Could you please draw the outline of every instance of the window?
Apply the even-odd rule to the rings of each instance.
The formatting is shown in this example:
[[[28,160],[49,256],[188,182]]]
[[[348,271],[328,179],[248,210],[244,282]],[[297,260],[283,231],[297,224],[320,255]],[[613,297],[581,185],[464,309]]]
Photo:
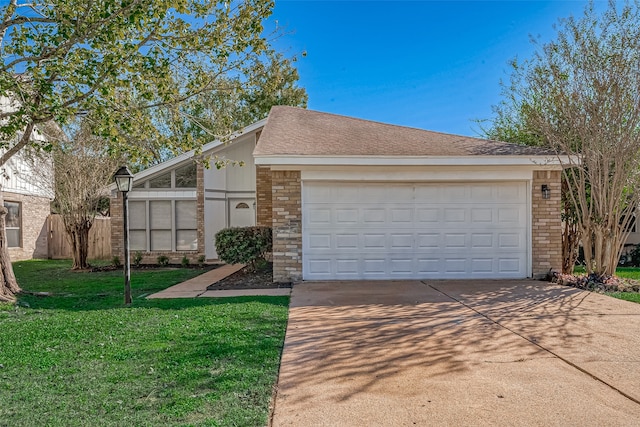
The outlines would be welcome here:
[[[191,162],[189,164],[155,177],[146,181],[138,182],[132,187],[135,189],[146,189],[144,188],[159,189],[175,188],[182,189],[195,189],[197,186],[197,168],[195,163]]]
[[[9,248],[16,248],[21,247],[21,204],[17,202],[4,201],[4,205],[8,212],[6,216],[6,224],[5,226],[7,238],[7,243]]]
[[[189,251],[198,249],[197,228],[197,206],[195,200],[181,200],[175,201],[167,200],[129,201],[129,226],[130,248],[134,251]]]
[[[150,180],[149,181],[149,187],[152,188],[171,188],[171,172],[164,174]]]
[[[249,209],[249,207],[247,203],[241,202],[236,205],[235,209]]]
[[[176,225],[176,250],[180,251],[185,250],[197,250],[197,222],[196,213],[197,209],[195,201],[175,201]]]
[[[135,251],[138,250],[147,251],[147,222],[146,201],[129,201],[128,205],[129,209],[129,231],[130,249]]]
[[[150,242],[150,250],[155,251],[163,250],[168,251],[172,250],[172,245],[171,232],[172,226],[171,201],[149,201],[149,208]]]
[[[197,176],[195,162],[190,164],[182,167],[175,170],[175,188],[196,188]]]

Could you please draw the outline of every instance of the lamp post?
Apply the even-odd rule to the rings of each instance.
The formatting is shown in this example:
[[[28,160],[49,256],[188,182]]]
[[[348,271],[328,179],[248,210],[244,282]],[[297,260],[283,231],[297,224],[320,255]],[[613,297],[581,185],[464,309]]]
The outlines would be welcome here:
[[[122,193],[123,201],[123,227],[124,233],[123,237],[124,243],[124,271],[125,279],[124,290],[125,294],[124,299],[126,305],[131,304],[130,270],[129,239],[128,214],[128,193],[131,189],[133,180],[133,175],[126,166],[122,166],[114,175],[114,179],[117,185],[118,191]]]

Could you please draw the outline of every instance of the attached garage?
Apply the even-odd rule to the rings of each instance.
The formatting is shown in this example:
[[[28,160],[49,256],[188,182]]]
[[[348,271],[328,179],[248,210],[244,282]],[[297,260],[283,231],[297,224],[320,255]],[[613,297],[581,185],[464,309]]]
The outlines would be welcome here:
[[[537,148],[403,127],[289,107],[278,106],[272,109],[254,151],[257,174],[258,224],[272,226],[274,235],[273,256],[275,281],[324,280],[471,279],[506,279],[540,277],[562,266],[560,202],[561,165],[556,155]]]
[[[410,183],[304,182],[302,197],[302,252],[304,280],[465,278],[523,278],[528,276],[528,210],[527,186],[526,182],[486,183]]]

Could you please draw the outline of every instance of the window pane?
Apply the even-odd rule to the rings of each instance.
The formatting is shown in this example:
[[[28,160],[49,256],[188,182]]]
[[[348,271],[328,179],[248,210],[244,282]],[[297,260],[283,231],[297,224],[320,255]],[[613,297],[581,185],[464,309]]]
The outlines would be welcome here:
[[[155,251],[160,250],[167,250],[167,251],[171,250],[171,230],[152,230],[150,235],[151,241],[151,250]]]
[[[176,201],[176,229],[197,229],[196,212],[196,201]]]
[[[171,229],[172,220],[171,209],[171,201],[151,201],[149,206],[150,226],[151,229]]]
[[[194,163],[189,164],[189,165],[176,169],[175,173],[176,185],[177,188],[196,188],[197,179],[196,166]]]
[[[146,229],[146,202],[142,201],[129,201],[129,229]]]
[[[131,230],[129,235],[130,239],[130,250],[140,250],[145,251],[147,250],[146,237],[146,230]]]
[[[180,251],[187,250],[197,250],[197,230],[178,230],[176,233],[176,250]]]
[[[169,172],[153,179],[149,180],[149,187],[152,188],[171,188],[171,173]]]
[[[145,187],[146,181],[140,183],[133,185],[134,190],[135,189],[144,189]]]
[[[20,229],[16,228],[10,229],[6,228],[7,243],[9,248],[16,247],[20,247]]]
[[[6,216],[6,227],[11,227],[18,228],[21,226],[20,209],[20,203],[12,202],[4,202],[4,205],[8,212]]]

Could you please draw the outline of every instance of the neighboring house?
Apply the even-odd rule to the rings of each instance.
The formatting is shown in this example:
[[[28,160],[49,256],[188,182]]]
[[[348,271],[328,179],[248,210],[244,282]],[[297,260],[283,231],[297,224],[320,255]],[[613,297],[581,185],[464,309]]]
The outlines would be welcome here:
[[[50,211],[50,204],[53,198],[52,181],[49,181],[49,187],[38,183],[44,182],[37,171],[38,177],[34,176],[34,170],[31,162],[26,160],[19,154],[12,157],[0,170],[0,180],[4,205],[8,211],[6,218],[6,231],[8,248],[11,261],[48,257],[48,229],[47,222]]]
[[[556,156],[542,149],[403,127],[279,105],[271,110],[268,118],[249,127],[227,144],[217,142],[204,146],[204,152],[246,162],[244,167],[206,170],[194,165],[192,152],[135,175],[135,188],[130,194],[131,228],[131,251],[141,250],[150,258],[165,253],[177,261],[184,255],[194,258],[205,253],[208,260],[215,258],[213,235],[223,227],[254,224],[273,226],[274,281],[377,279],[525,278],[541,276],[561,266],[560,176],[562,168]],[[122,254],[121,198],[112,198],[112,240],[115,254]]]
[[[47,222],[50,211],[50,204],[53,199],[53,171],[50,159],[47,155],[40,155],[34,158],[23,150],[9,159],[0,169],[0,190],[3,196],[4,204],[8,211],[6,218],[6,231],[9,254],[11,261],[48,257],[48,227]],[[42,129],[34,131],[33,140],[45,142],[46,138],[40,130],[46,133],[53,132],[58,137],[62,132],[55,124],[46,124]],[[13,107],[6,97],[0,97],[0,110],[4,111]]]

